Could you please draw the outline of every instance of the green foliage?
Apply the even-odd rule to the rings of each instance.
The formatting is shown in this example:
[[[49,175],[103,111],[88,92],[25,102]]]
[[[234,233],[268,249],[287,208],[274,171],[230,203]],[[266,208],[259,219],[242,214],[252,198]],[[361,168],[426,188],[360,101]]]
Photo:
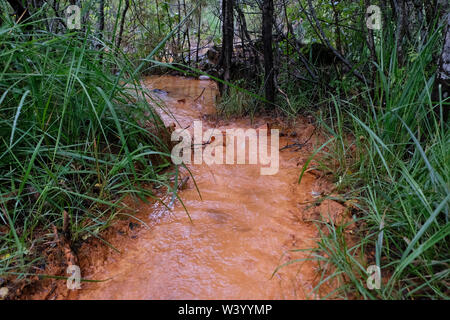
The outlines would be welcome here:
[[[99,17],[95,1],[83,1],[83,16],[87,22],[82,31],[68,32],[39,10],[33,10],[33,22],[16,23],[6,11],[7,2],[0,0],[2,10],[0,39],[0,274],[17,273],[25,275],[41,256],[36,250],[52,239],[53,227],[62,228],[64,210],[70,217],[70,232],[74,241],[97,235],[119,214],[126,214],[121,201],[125,196],[154,197],[149,186],[170,188],[166,169],[170,166],[167,133],[161,121],[148,102],[149,97],[138,81],[140,74],[146,67],[174,62],[172,69],[181,70],[194,46],[199,30],[201,43],[220,43],[220,3],[216,1],[195,1],[176,2],[133,0],[126,18],[121,52],[114,45],[124,0],[105,1],[106,26],[102,37],[89,29]],[[358,82],[341,64],[318,66],[308,47],[324,41],[311,19],[307,1],[276,2],[276,23],[283,24],[286,15],[291,22],[303,21],[297,28],[297,36],[306,47],[302,50],[319,79],[312,79],[291,42],[295,40],[291,34],[289,41],[277,39],[276,47],[279,60],[277,82],[279,89],[277,108],[292,121],[301,113],[315,113],[323,130],[331,135],[325,144],[313,153],[299,173],[300,179],[314,156],[320,152],[319,169],[332,173],[341,202],[351,203],[354,224],[345,227],[316,220],[320,237],[311,255],[320,265],[320,280],[316,288],[336,279],[339,287],[328,297],[375,299],[448,299],[450,225],[449,221],[450,131],[443,118],[444,100],[437,105],[431,99],[438,51],[441,47],[440,30],[434,25],[423,26],[412,20],[408,36],[398,40],[405,48],[405,62],[399,65],[395,34],[398,29],[389,4],[385,4],[383,32],[375,31],[376,62],[372,60],[364,24],[365,1],[331,1],[315,0],[313,4],[323,34],[362,75],[374,81],[372,87]],[[263,74],[256,74],[254,81],[239,81],[229,86],[229,92],[218,104],[218,112],[225,117],[254,115],[260,107]],[[254,1],[240,1],[250,33],[256,43],[261,31],[260,8]],[[380,290],[369,290],[366,285],[368,265],[381,267],[383,282]],[[49,16],[62,14],[47,6]],[[150,122],[151,130],[142,128],[143,121]],[[353,231],[354,241],[349,241],[349,227]]]
[[[4,23],[0,31],[0,185],[0,274],[16,272],[25,274],[36,260],[42,258],[39,251],[53,236],[53,227],[62,228],[64,210],[69,214],[71,239],[75,242],[90,236],[98,237],[99,232],[109,225],[117,214],[125,214],[127,210],[121,201],[126,196],[145,198],[154,196],[150,187],[169,186],[167,174],[162,172],[171,165],[166,129],[150,105],[148,95],[135,74],[133,64],[119,51],[94,49],[92,44],[98,40],[90,32],[88,27],[84,33],[76,31],[56,34],[39,30],[39,23],[37,19],[33,35],[25,33],[21,24],[16,24],[3,14]],[[152,124],[150,129],[142,126],[145,120]],[[120,70],[117,74],[112,74],[111,69]]]
[[[409,59],[403,69],[396,64],[396,47],[393,39],[387,31],[384,35],[386,41],[381,43],[378,52],[380,60],[374,98],[363,92],[363,104],[358,97],[346,100],[335,94],[330,101],[332,106],[322,124],[338,141],[321,162],[328,172],[334,172],[336,182],[342,193],[342,201],[351,201],[358,204],[354,214],[358,233],[358,241],[350,243],[344,227],[318,222],[319,229],[328,231],[322,233],[313,257],[323,266],[322,279],[338,279],[341,285],[334,294],[341,297],[354,297],[368,299],[378,298],[387,299],[448,298],[450,224],[448,220],[450,200],[450,163],[449,159],[450,135],[448,123],[443,122],[442,112],[435,112],[436,106],[430,99],[435,67],[429,68],[439,42],[440,29],[429,34],[428,41],[419,46],[415,55]],[[380,290],[368,290],[366,284],[367,275],[366,268],[373,263],[381,268],[383,283]]]
[[[237,117],[250,116],[252,119],[258,108],[260,101],[256,98],[248,93],[244,90],[235,88],[235,86],[239,86],[239,82],[234,86],[230,86],[229,93],[223,96],[218,103],[217,108],[218,114],[228,118],[233,117],[231,116]]]

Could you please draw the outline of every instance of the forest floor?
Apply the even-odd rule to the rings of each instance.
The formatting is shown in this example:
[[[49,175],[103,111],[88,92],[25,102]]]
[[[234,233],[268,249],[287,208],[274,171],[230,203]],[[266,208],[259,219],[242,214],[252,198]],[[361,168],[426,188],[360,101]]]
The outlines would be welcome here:
[[[315,149],[327,140],[308,118],[299,118],[293,123],[262,116],[253,118],[222,119],[215,114],[216,83],[212,82],[169,76],[145,78],[147,88],[154,89],[170,111],[159,112],[168,127],[176,120],[175,126],[192,131],[192,121],[202,120],[203,129],[216,128],[222,131],[231,128],[276,128],[280,130],[279,172],[274,175],[260,175],[261,164],[220,165],[214,164],[188,165],[196,184],[185,169],[181,172],[183,184],[178,194],[188,212],[188,216],[181,202],[176,200],[171,211],[158,202],[145,203],[129,200],[128,205],[136,210],[135,216],[120,219],[100,235],[103,240],[89,238],[76,252],[83,278],[106,282],[82,283],[80,290],[67,290],[66,281],[46,278],[25,289],[19,298],[26,299],[316,299],[327,295],[336,284],[331,283],[317,287],[327,270],[311,259],[319,235],[320,221],[331,221],[336,224],[348,224],[346,231],[350,240],[355,225],[351,223],[350,209],[344,204],[329,199],[317,201],[324,195],[333,195],[335,187],[326,175],[316,170],[307,171],[299,184],[301,169]],[[64,274],[64,259],[49,251],[45,273]],[[166,205],[172,200],[169,193],[165,198]]]

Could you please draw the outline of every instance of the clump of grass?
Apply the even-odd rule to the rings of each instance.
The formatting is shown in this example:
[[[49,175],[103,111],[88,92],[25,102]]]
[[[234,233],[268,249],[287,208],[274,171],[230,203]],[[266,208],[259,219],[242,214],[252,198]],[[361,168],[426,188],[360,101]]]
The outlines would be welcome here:
[[[299,115],[307,110],[310,111],[315,107],[311,104],[311,99],[313,95],[312,90],[300,90],[296,88],[288,83],[286,93],[284,91],[278,95],[278,106],[282,113],[287,119],[292,120],[296,120]]]
[[[218,114],[226,118],[234,117],[238,117],[249,116],[253,118],[257,110],[260,103],[260,99],[250,94],[245,90],[238,88],[239,83],[234,86],[230,86],[228,92],[222,96],[218,102],[217,106]]]
[[[450,275],[449,243],[450,165],[450,133],[448,124],[442,116],[442,108],[448,107],[448,101],[431,102],[434,69],[430,67],[434,50],[439,47],[439,32],[430,33],[427,43],[420,44],[414,57],[402,69],[396,64],[395,41],[388,39],[380,44],[378,73],[373,96],[365,94],[367,108],[361,108],[354,101],[342,99],[337,95],[332,98],[333,107],[328,120],[321,122],[338,141],[328,153],[335,163],[330,172],[335,172],[335,179],[342,183],[343,198],[356,200],[358,210],[354,211],[359,240],[352,245],[345,234],[345,228],[325,223],[328,232],[322,233],[314,257],[324,266],[322,279],[338,280],[339,286],[334,294],[341,297],[396,299],[415,299],[420,298],[449,299],[448,282]],[[383,280],[380,290],[369,290],[366,285],[368,265],[375,265],[380,268]],[[345,138],[350,133],[354,139]]]
[[[171,165],[167,140],[163,139],[166,128],[147,100],[146,92],[141,86],[133,65],[117,50],[106,50],[95,48],[91,43],[99,42],[89,30],[55,34],[39,29],[39,20],[27,23],[33,27],[31,33],[25,33],[23,26],[12,21],[9,15],[3,13],[0,34],[0,260],[0,276],[11,274],[25,276],[42,257],[36,249],[53,237],[54,227],[62,229],[64,212],[68,212],[71,241],[76,242],[89,236],[97,236],[123,208],[121,201],[126,196],[145,198],[154,196],[149,186],[167,185],[167,178],[163,171]],[[139,125],[142,120],[150,121],[153,125],[151,132]],[[112,69],[120,71],[116,74],[112,74]]]

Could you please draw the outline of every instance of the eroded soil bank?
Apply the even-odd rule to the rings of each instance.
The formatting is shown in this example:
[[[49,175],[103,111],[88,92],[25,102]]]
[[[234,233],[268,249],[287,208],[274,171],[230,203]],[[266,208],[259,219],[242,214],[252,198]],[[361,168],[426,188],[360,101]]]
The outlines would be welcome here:
[[[78,299],[316,299],[325,292],[312,292],[321,278],[317,263],[308,261],[291,264],[281,269],[272,277],[273,272],[279,265],[291,260],[309,258],[309,251],[292,252],[293,249],[312,249],[319,234],[311,219],[318,219],[321,215],[335,217],[346,213],[343,207],[338,203],[327,200],[316,206],[311,205],[318,193],[331,193],[333,185],[320,176],[306,173],[301,183],[297,184],[301,168],[315,146],[323,140],[307,119],[299,119],[294,127],[281,127],[280,147],[305,141],[312,136],[309,142],[299,150],[290,148],[280,151],[280,167],[277,174],[265,176],[260,174],[260,165],[189,165],[201,193],[201,200],[191,178],[179,194],[192,218],[191,222],[179,201],[175,202],[172,213],[160,204],[136,204],[138,208],[137,217],[146,223],[150,229],[135,220],[121,221],[104,236],[120,253],[97,241],[85,243],[78,253],[84,279],[111,279],[101,283],[83,283],[81,290],[67,292],[65,298]],[[194,120],[203,120],[203,130],[214,127],[223,130],[230,128],[260,128],[269,125],[277,126],[273,119],[266,118],[230,120],[217,120],[214,116],[217,90],[214,82],[164,76],[145,78],[145,84],[166,103],[172,114],[160,112],[168,126],[174,122],[172,115],[178,120],[177,128],[191,128]]]

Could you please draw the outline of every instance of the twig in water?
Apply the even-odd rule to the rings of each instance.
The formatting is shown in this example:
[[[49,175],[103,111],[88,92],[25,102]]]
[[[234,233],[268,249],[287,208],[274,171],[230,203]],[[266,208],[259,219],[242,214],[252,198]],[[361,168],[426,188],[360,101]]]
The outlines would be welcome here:
[[[203,89],[200,95],[195,99],[194,100],[195,103],[203,94],[206,88],[203,88]]]
[[[280,151],[291,148],[296,147],[298,148],[294,151],[299,151],[301,149],[310,141],[314,134],[317,128],[316,126],[308,139],[302,143],[297,143],[299,142],[290,145],[286,145],[286,146],[280,149]]]

